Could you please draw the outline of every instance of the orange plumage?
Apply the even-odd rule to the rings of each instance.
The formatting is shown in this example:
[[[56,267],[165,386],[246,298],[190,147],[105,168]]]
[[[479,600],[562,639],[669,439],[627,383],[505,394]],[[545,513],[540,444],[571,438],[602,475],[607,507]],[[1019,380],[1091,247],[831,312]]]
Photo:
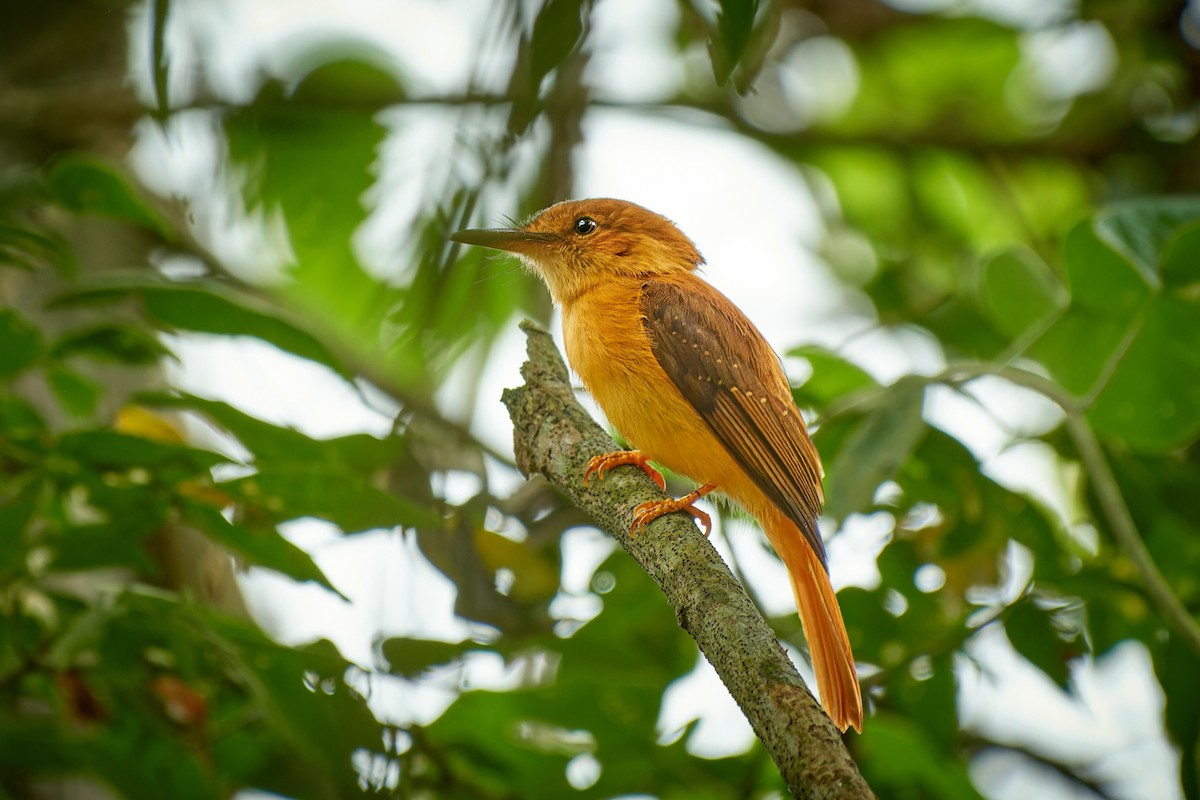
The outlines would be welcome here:
[[[619,464],[634,464],[654,473],[644,462],[652,460],[705,485],[685,499],[637,508],[635,528],[661,514],[684,507],[706,522],[704,514],[686,507],[700,495],[715,488],[756,518],[789,572],[824,707],[838,728],[862,730],[862,703],[852,652],[826,567],[824,549],[815,523],[823,500],[820,461],[794,403],[778,358],[759,332],[732,302],[694,273],[703,260],[690,240],[664,217],[625,201],[601,199],[563,202],[544,210],[519,229],[459,232],[455,240],[512,251],[543,278],[562,311],[568,360],[610,420],[642,455],[616,454],[594,460],[588,475]]]

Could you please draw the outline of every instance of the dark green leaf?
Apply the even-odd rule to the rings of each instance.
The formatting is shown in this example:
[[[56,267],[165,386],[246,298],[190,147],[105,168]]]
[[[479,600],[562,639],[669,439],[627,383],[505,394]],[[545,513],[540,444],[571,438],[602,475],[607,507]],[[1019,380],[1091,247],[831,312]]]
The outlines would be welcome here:
[[[0,583],[8,580],[14,572],[23,570],[27,549],[24,544],[26,529],[41,504],[43,485],[41,481],[31,476],[15,480],[10,477],[0,487]]]
[[[1067,236],[1065,256],[1069,288],[1073,305],[1104,317],[1118,319],[1128,323],[1133,313],[1150,297],[1156,277],[1141,270],[1132,263],[1127,256],[1100,238],[1092,225],[1085,221],[1076,226]]]
[[[1078,395],[1098,394],[1089,416],[1099,432],[1146,450],[1168,450],[1194,438],[1200,430],[1200,330],[1195,321],[1200,313],[1200,298],[1164,287],[1157,271],[1160,256],[1154,248],[1174,243],[1188,250],[1187,238],[1171,239],[1181,224],[1186,235],[1190,218],[1200,210],[1200,203],[1154,202],[1128,205],[1091,225],[1081,222],[1067,238],[1066,259],[1072,305],[1029,350],[1067,390]],[[1174,277],[1188,268],[1170,261]]]
[[[1151,285],[1157,285],[1160,280],[1159,269],[1163,253],[1177,234],[1180,226],[1193,224],[1200,220],[1200,198],[1161,198],[1157,199],[1143,199],[1120,205],[1096,216],[1094,227],[1099,238],[1130,261],[1140,272],[1144,280]]]
[[[376,181],[375,158],[387,130],[371,102],[347,103],[344,89],[332,105],[327,96],[331,85],[324,80],[330,71],[344,73],[344,62],[338,61],[315,68],[295,87],[268,82],[253,103],[222,117],[234,167],[249,177],[243,183],[246,206],[283,214],[295,260],[288,275],[295,279],[282,290],[296,305],[315,317],[320,325],[340,332],[345,340],[371,345],[375,343],[395,290],[368,274],[359,262],[353,245],[355,234],[367,216],[362,202]]]
[[[890,706],[893,711],[905,713],[915,724],[919,725],[932,744],[945,753],[954,753],[959,732],[959,721],[957,705],[957,685],[952,654],[926,655],[922,654],[914,658],[906,667],[893,670],[886,687]],[[921,614],[927,616],[922,625],[913,625],[914,620],[906,619],[898,625],[894,635],[900,635],[917,653],[919,641],[910,638],[919,627],[925,627],[925,639],[932,644],[943,624],[936,616],[938,606],[934,603],[910,604],[905,617]]]
[[[30,271],[34,270],[47,261],[64,274],[71,274],[76,266],[73,252],[59,235],[27,225],[12,225],[0,223],[0,264]]]
[[[676,761],[677,753],[659,749],[657,724],[663,688],[695,666],[695,646],[679,629],[659,590],[631,559],[622,553],[609,558],[600,568],[614,585],[604,596],[605,610],[568,638],[547,637],[537,641],[552,653],[561,654],[555,682],[508,692],[467,692],[422,733],[455,755],[453,765],[479,785],[522,798],[561,798],[572,792],[563,775],[566,761],[578,752],[591,752],[604,764],[621,764],[620,769],[606,769],[584,797],[607,798],[636,790],[665,797],[704,797],[703,782],[692,761]],[[733,796],[731,789],[717,796]]]
[[[185,519],[218,543],[255,565],[275,570],[298,581],[311,581],[345,598],[327,579],[308,554],[285,539],[275,529],[253,530],[228,520],[217,508],[201,503],[181,499],[180,505]]]
[[[7,378],[20,373],[34,363],[41,351],[41,337],[39,331],[23,316],[12,309],[0,308],[0,379]]]
[[[97,214],[129,222],[151,230],[165,239],[172,239],[172,233],[168,222],[129,183],[124,175],[109,165],[91,156],[80,154],[72,154],[59,159],[50,169],[46,177],[47,186],[58,203],[75,212]]]
[[[95,410],[98,399],[102,390],[98,384],[74,371],[63,367],[52,367],[46,371],[47,381],[65,410],[70,414],[77,417],[85,417],[91,415]]]
[[[1168,734],[1179,752],[1181,779],[1185,797],[1189,800],[1200,798],[1200,713],[1200,682],[1194,678],[1200,671],[1200,659],[1179,637],[1170,636],[1156,659],[1155,667],[1166,698],[1165,721]]]
[[[1030,349],[1029,353],[1045,365],[1057,382],[1074,395],[1084,395],[1094,390],[1120,352],[1139,311],[1151,296],[1151,288],[1130,262],[1102,242],[1087,222],[1076,225],[1067,238],[1065,255],[1071,306]]]
[[[1182,291],[1190,288],[1194,291],[1196,285],[1200,280],[1200,225],[1192,225],[1181,230],[1177,238],[1173,241],[1163,257],[1162,268],[1163,279],[1169,285],[1179,287]]]
[[[993,142],[1028,134],[1027,121],[1012,112],[1016,71],[1023,64],[1020,33],[1010,27],[973,15],[922,17],[921,24],[887,26],[876,36],[849,42],[854,47],[859,78],[851,109],[828,126],[845,133],[869,134],[868,141],[891,142],[924,138],[943,142],[948,127],[961,136]],[[957,180],[933,190],[943,197],[931,197],[922,190],[922,201],[931,199],[942,207],[935,212],[939,217],[955,203],[985,224],[980,231],[960,231],[974,238],[998,227],[1009,228],[1016,220],[1002,211],[1008,204],[995,180],[969,185]],[[925,181],[940,177],[926,171],[919,157],[940,152],[932,148],[916,148],[915,171],[909,178],[909,191]],[[921,227],[912,233],[923,237],[939,220],[930,218],[930,209],[923,209],[916,218]],[[982,187],[995,202],[989,205],[975,190]],[[981,167],[979,159],[965,153],[963,158]]]
[[[393,435],[382,439],[366,434],[355,434],[323,440],[312,438],[292,428],[274,425],[246,414],[226,403],[186,394],[138,393],[136,401],[149,407],[164,407],[196,411],[238,439],[252,453],[255,464],[265,467],[295,468],[302,464],[328,468],[341,467],[364,476],[399,463],[411,466],[406,439]]]
[[[1057,631],[1052,623],[1050,613],[1038,607],[1032,598],[1026,598],[1015,605],[1005,620],[1005,630],[1012,645],[1020,654],[1062,688],[1067,689],[1070,675],[1069,668],[1069,659],[1075,652],[1075,648],[1068,644]]]
[[[1030,347],[1029,354],[1046,367],[1055,381],[1073,395],[1084,396],[1095,389],[1104,376],[1107,366],[1117,355],[1128,334],[1128,319],[1115,318],[1092,311],[1071,307]]]
[[[37,259],[31,255],[21,246],[24,230],[10,226],[0,225],[0,266],[11,267],[30,272],[37,270]]]
[[[110,523],[67,528],[60,533],[44,536],[39,543],[52,557],[51,564],[54,571],[67,572],[82,571],[108,567],[134,568],[141,576],[159,577],[161,570],[160,565],[151,556],[144,537],[161,529],[155,522],[165,521],[165,507],[160,504],[146,504],[153,507],[138,509],[143,512],[143,519],[131,519],[124,517]]]
[[[535,19],[530,42],[530,88],[535,93],[546,75],[561,63],[577,45],[583,33],[583,0],[547,0]]]
[[[1024,249],[1010,249],[991,258],[983,267],[981,290],[984,307],[994,325],[1009,336],[1015,338],[1042,322],[1065,305],[1067,301],[1066,292],[1046,265],[1031,252]]]
[[[710,54],[712,58],[714,74],[719,85],[724,85],[729,79],[746,53],[750,41],[759,4],[758,0],[719,0],[719,9],[714,39],[710,47]]]
[[[913,722],[900,716],[883,713],[873,716],[857,741],[859,750],[858,763],[872,789],[881,797],[919,796],[928,800],[983,800],[972,783],[962,762],[951,757],[938,749]],[[912,787],[921,787],[918,795],[911,794]]]
[[[833,401],[879,385],[864,370],[827,349],[815,345],[796,348],[789,351],[787,355],[805,359],[812,369],[812,375],[799,386],[793,389],[793,396],[800,406],[811,405],[821,408]]]
[[[58,296],[53,303],[58,307],[107,302],[119,297],[136,296],[141,298],[150,317],[168,327],[196,332],[232,336],[244,335],[261,339],[285,351],[326,366],[351,381],[354,377],[333,355],[323,343],[298,325],[284,318],[283,313],[219,284],[201,281],[174,284],[158,278],[136,274],[109,278]]]
[[[105,323],[74,331],[61,337],[52,347],[50,353],[55,358],[63,359],[78,356],[133,365],[145,365],[154,364],[166,357],[173,357],[171,351],[153,334],[139,326],[122,323]]]
[[[38,440],[45,431],[45,424],[38,411],[26,402],[13,396],[0,394],[0,439],[6,439],[17,442],[28,443]]]
[[[282,521],[306,517],[320,518],[339,526],[347,534],[382,528],[411,527],[428,529],[439,526],[440,517],[430,509],[418,506],[402,498],[379,489],[358,477],[318,466],[298,466],[290,469],[281,465],[267,468],[252,476],[221,484],[222,488],[238,494],[267,510],[271,518]]]
[[[1120,359],[1105,389],[1088,415],[1100,434],[1120,438],[1137,447],[1153,451],[1166,452],[1194,439],[1200,432],[1200,324],[1200,299],[1186,299],[1172,295],[1161,295],[1149,305],[1135,339]]]
[[[81,462],[94,470],[122,470],[140,467],[150,471],[151,476],[163,480],[169,480],[169,476],[176,472],[181,476],[207,475],[209,469],[217,464],[229,463],[229,459],[212,451],[147,439],[110,430],[87,430],[67,433],[58,441],[58,450],[60,454]]]
[[[364,755],[384,753],[384,728],[372,715],[362,696],[347,684],[344,677],[353,667],[328,640],[322,640],[298,647],[286,647],[273,642],[249,622],[206,615],[202,618],[212,633],[212,639],[230,663],[230,672],[245,684],[257,719],[261,718],[263,727],[251,726],[247,733],[260,730],[260,736],[216,742],[218,762],[253,769],[253,785],[289,792],[290,796],[338,799],[361,795],[363,789],[355,766]],[[255,741],[265,763],[246,762],[245,745]]]
[[[382,653],[387,662],[391,672],[412,679],[419,677],[433,667],[446,664],[458,658],[467,650],[478,646],[469,641],[455,643],[432,640],[395,637],[384,640],[381,646]]]
[[[869,509],[877,487],[906,461],[925,433],[926,426],[922,416],[924,385],[917,379],[904,379],[896,383],[887,391],[874,409],[864,417],[837,453],[828,469],[830,477],[826,491],[825,514],[836,519],[844,519],[847,515]]]

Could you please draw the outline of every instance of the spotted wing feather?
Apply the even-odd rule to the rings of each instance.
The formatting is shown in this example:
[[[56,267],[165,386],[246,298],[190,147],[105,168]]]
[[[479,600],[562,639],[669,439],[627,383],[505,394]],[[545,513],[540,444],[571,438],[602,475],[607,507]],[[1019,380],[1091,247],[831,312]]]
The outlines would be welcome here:
[[[654,356],[667,375],[753,482],[798,526],[826,569],[826,556],[816,522],[823,503],[820,460],[791,397],[777,358],[755,327],[729,300],[698,280],[704,291],[689,291],[671,282],[649,281],[643,285],[642,306],[644,327],[650,337]]]

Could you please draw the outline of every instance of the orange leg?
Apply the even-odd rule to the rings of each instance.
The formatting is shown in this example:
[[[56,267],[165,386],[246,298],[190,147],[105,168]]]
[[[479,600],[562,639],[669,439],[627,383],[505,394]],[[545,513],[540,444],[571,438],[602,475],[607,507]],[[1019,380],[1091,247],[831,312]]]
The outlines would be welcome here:
[[[706,537],[711,533],[711,519],[709,515],[695,508],[693,504],[702,497],[716,488],[716,484],[710,482],[703,485],[694,491],[682,497],[675,499],[649,502],[641,504],[634,509],[634,517],[630,535],[636,535],[643,526],[666,514],[678,511],[682,511],[694,517],[703,526]]]
[[[637,466],[657,484],[664,492],[666,487],[665,480],[660,472],[650,465],[645,456],[639,451],[618,451],[593,457],[586,467],[583,484],[587,487],[589,479],[594,473],[598,479],[603,479],[605,471],[611,468],[624,465],[630,465]]]

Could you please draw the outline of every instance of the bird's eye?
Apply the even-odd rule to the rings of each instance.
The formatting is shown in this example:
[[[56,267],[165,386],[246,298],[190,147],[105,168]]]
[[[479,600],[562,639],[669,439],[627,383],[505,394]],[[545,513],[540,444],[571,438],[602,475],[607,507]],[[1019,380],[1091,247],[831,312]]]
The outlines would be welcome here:
[[[576,234],[583,236],[590,234],[598,227],[596,221],[590,217],[585,216],[577,219],[574,223],[574,230]]]

